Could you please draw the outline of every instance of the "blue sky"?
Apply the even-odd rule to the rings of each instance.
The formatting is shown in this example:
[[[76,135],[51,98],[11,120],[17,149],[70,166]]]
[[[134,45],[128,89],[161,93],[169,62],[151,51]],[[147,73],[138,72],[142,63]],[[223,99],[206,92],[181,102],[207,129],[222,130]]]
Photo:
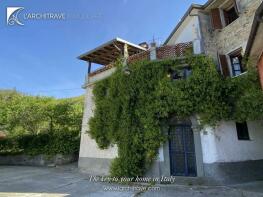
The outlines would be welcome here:
[[[144,41],[150,42],[153,37],[162,42],[166,39],[172,30],[179,21],[191,3],[205,4],[206,0],[117,0],[70,0],[66,1],[58,0],[21,0],[17,1],[7,0],[1,0],[0,7],[0,89],[6,89],[15,88],[19,91],[30,94],[52,96],[59,98],[77,96],[83,94],[84,90],[80,88],[84,81],[87,66],[86,62],[78,60],[77,56],[103,43],[116,37],[119,37],[137,44]],[[62,20],[28,20],[24,21],[24,26],[6,26],[6,8],[11,6],[20,7],[24,7],[23,13],[42,12],[40,13],[50,12],[63,13],[75,15],[90,16],[86,19]]]

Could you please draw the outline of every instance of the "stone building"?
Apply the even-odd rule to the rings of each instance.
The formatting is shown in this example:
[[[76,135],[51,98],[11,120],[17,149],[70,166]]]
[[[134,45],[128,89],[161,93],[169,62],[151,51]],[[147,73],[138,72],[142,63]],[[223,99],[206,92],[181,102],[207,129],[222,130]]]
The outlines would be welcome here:
[[[263,88],[263,42],[263,4],[261,4],[256,13],[254,19],[251,30],[247,45],[245,53],[245,56],[250,58],[253,64],[257,64],[259,73],[260,80],[262,88]]]
[[[86,90],[85,106],[82,129],[79,159],[79,168],[91,174],[108,174],[110,163],[117,155],[117,147],[114,146],[106,150],[100,150],[95,141],[91,139],[88,133],[88,120],[93,115],[94,105],[92,98],[92,89],[95,82],[111,75],[115,69],[111,64],[122,54],[126,63],[142,59],[152,60],[183,56],[186,50],[191,49],[194,54],[204,54],[212,57],[218,66],[218,70],[225,76],[236,77],[246,73],[246,69],[242,63],[243,53],[256,56],[260,73],[262,73],[262,32],[262,23],[255,19],[255,13],[262,18],[261,6],[262,0],[209,0],[205,5],[191,5],[181,20],[161,47],[143,45],[136,45],[118,38],[108,42],[80,56],[80,59],[88,62],[89,70],[84,86]],[[181,121],[175,117],[171,117],[169,125],[162,130],[171,137],[168,141],[160,147],[158,157],[147,175],[152,176],[187,176],[210,177],[219,181],[242,181],[258,179],[263,177],[263,151],[262,147],[263,141],[263,121],[250,121],[239,123],[232,121],[222,121],[215,127],[206,126],[201,130],[197,116],[193,116]],[[91,72],[91,62],[104,65],[99,69]]]
[[[210,0],[204,5],[192,5],[188,10],[180,22],[175,28],[165,42],[165,45],[173,45],[179,42],[192,42],[194,46],[200,54],[204,54],[212,57],[218,66],[218,70],[225,76],[236,77],[246,73],[246,69],[242,62],[249,38],[256,11],[262,6],[262,0]],[[261,147],[263,140],[263,121],[250,121],[242,123],[238,123],[231,121],[221,121],[219,125],[215,128],[207,127],[200,131],[200,144],[202,151],[198,153],[196,148],[196,160],[197,176],[216,177],[217,179],[224,180],[242,179],[246,180],[263,177],[263,173],[260,167],[263,163],[263,150]],[[262,46],[263,41],[262,36],[259,31],[256,42],[258,46]],[[262,55],[262,48],[254,47],[254,54]],[[199,144],[199,140],[194,140],[195,145]],[[198,157],[202,157],[202,162],[198,162]],[[259,71],[261,68],[261,62],[259,62]]]

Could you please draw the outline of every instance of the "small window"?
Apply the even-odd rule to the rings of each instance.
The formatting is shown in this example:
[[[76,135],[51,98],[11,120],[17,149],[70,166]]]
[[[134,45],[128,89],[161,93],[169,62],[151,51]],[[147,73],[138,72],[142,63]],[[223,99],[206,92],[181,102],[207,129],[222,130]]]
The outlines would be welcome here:
[[[181,73],[175,70],[170,69],[168,72],[170,74],[166,75],[173,80],[178,80],[182,78],[181,74],[180,76]]]
[[[185,67],[183,70],[183,75],[186,80],[192,73],[192,71],[190,67]]]
[[[247,123],[246,122],[240,123],[236,122],[237,135],[239,140],[250,140],[250,139],[248,131]]]
[[[173,80],[177,80],[184,79],[188,78],[191,74],[192,72],[190,67],[185,67],[180,70],[173,70],[171,69],[167,72],[169,72],[168,77],[169,77]]]
[[[231,64],[233,75],[233,76],[237,76],[246,71],[245,67],[242,64],[242,59],[241,50],[239,50],[239,51],[231,53],[229,56],[230,58]]]
[[[235,6],[233,6],[227,10],[223,10],[224,14],[225,24],[226,26],[233,22],[234,21],[238,18],[238,14],[236,10]]]

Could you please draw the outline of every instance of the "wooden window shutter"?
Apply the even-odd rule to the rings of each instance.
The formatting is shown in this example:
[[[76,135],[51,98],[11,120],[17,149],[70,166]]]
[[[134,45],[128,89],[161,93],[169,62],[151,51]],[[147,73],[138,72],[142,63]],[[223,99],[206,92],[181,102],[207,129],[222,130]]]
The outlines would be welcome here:
[[[225,25],[227,25],[231,22],[229,22],[229,18],[225,10],[223,10],[224,17],[225,23]]]
[[[230,76],[229,67],[228,66],[227,59],[225,55],[219,55],[220,64],[221,66],[222,74],[226,77]]]
[[[211,10],[211,15],[213,27],[215,29],[222,29],[222,24],[220,15],[220,11],[219,8],[216,8]]]

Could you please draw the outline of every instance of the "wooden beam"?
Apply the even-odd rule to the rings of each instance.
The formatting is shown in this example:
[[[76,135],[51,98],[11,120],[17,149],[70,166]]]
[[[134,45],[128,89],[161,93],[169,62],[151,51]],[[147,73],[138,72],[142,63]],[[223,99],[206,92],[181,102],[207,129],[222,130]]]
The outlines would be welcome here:
[[[114,60],[114,59],[111,58],[104,55],[98,54],[92,54],[89,56],[93,59],[97,59],[97,61],[100,61],[100,59],[103,61],[110,62]]]
[[[106,65],[113,62],[114,61],[121,55],[123,55],[124,58],[127,59],[129,55],[133,55],[138,53],[140,50],[137,49],[132,46],[130,46],[126,43],[120,43],[116,42],[109,45],[103,47],[87,55],[83,59],[85,58],[86,61],[92,62],[104,65]],[[121,50],[120,52],[118,49],[118,48]]]

